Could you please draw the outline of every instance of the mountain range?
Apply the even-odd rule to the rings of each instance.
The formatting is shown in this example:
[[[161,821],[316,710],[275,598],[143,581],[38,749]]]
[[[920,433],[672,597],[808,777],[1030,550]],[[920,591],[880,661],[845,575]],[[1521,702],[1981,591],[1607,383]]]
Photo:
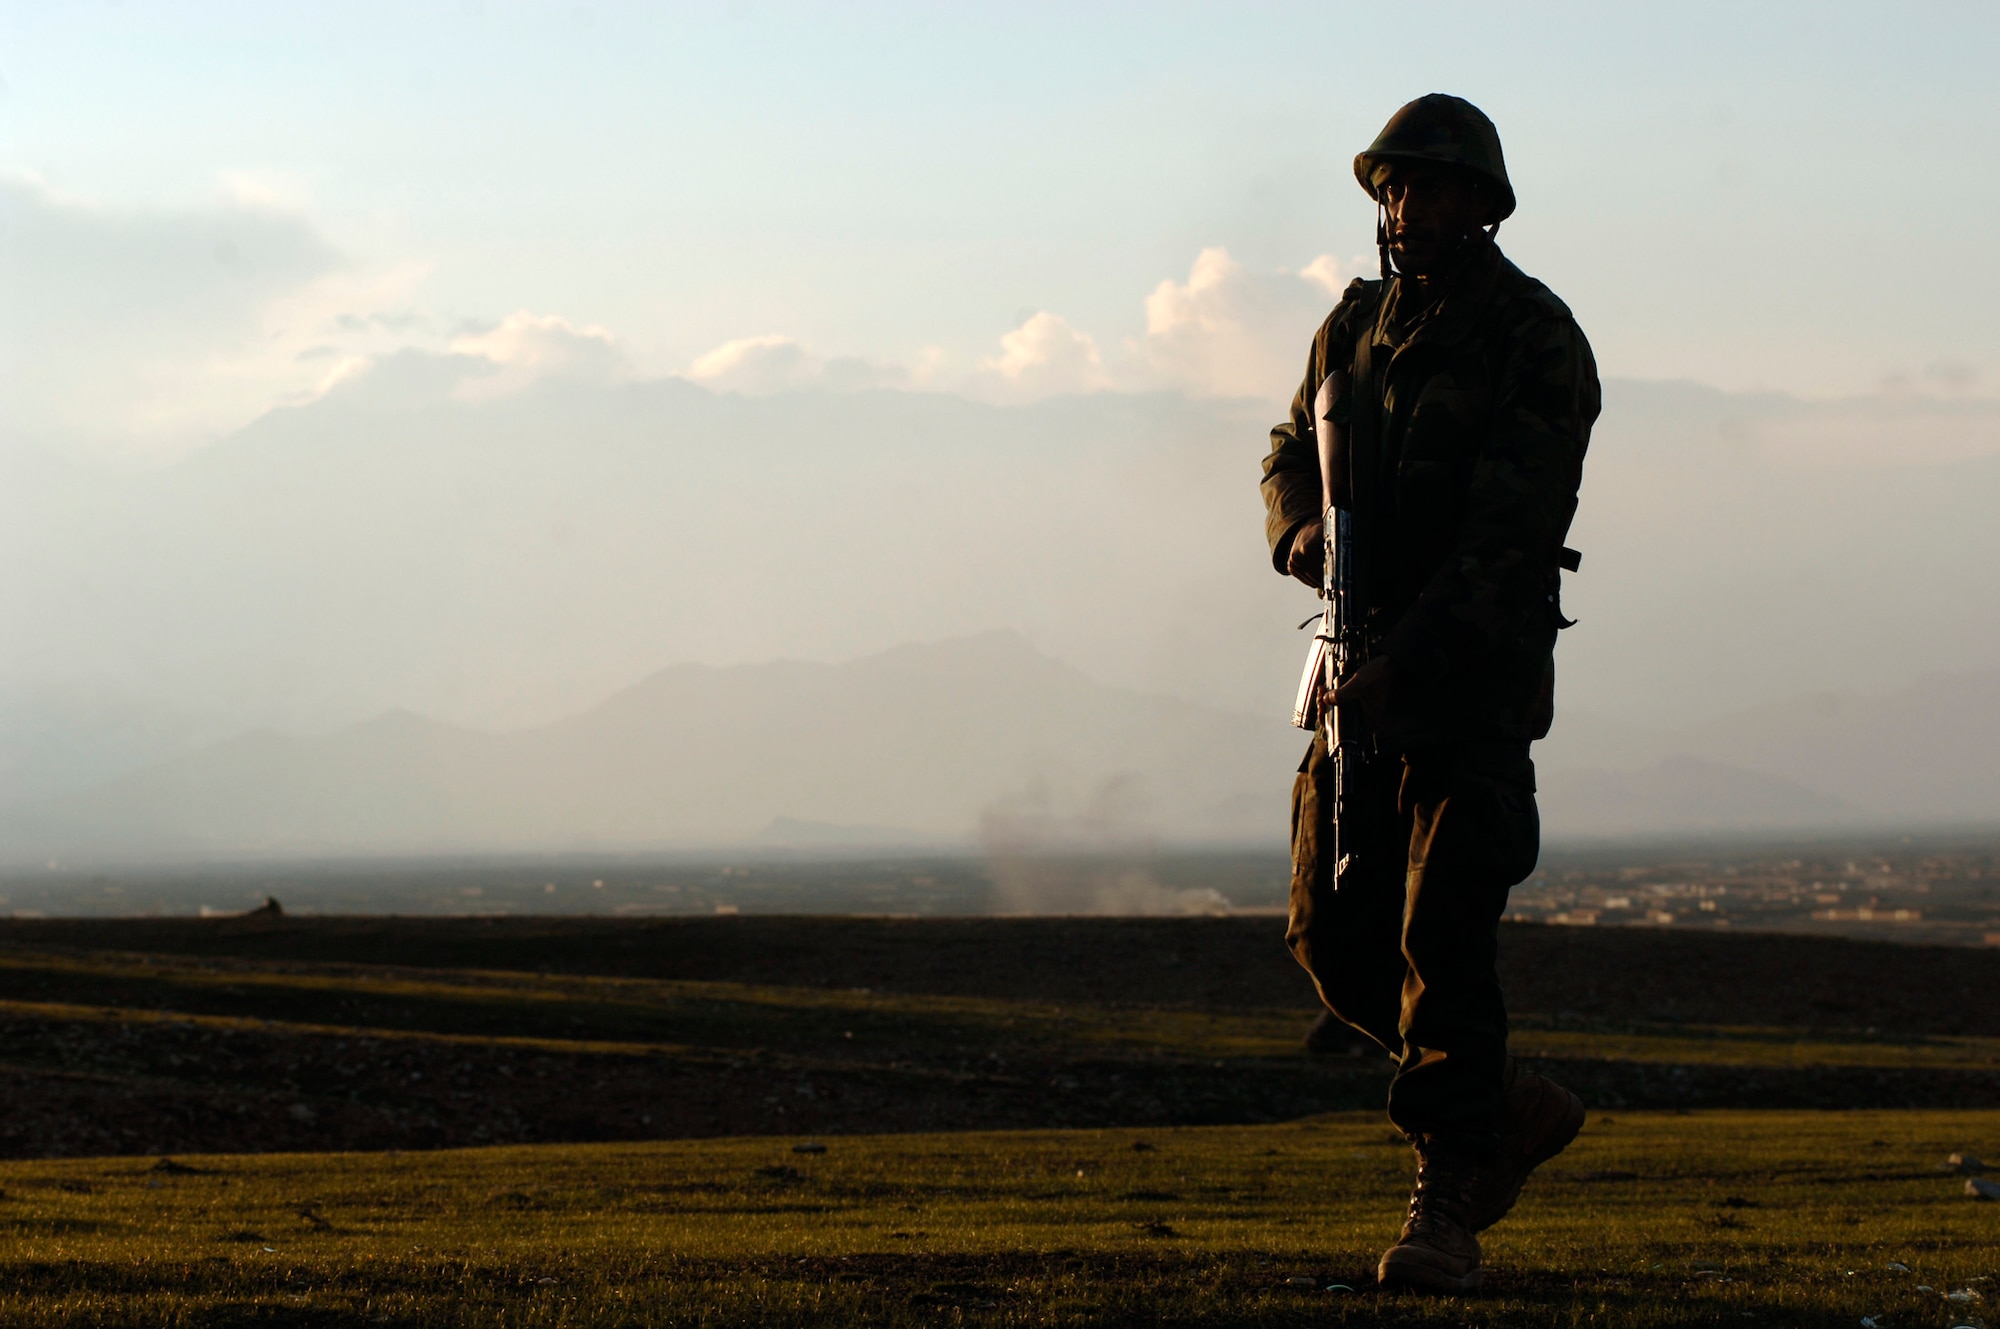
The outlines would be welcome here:
[[[407,352],[180,459],[120,468],[0,438],[0,853],[270,852],[970,838],[998,832],[1070,837],[1092,823],[1164,838],[1281,841],[1294,740],[1284,726],[1313,593],[1272,571],[1255,484],[1272,405],[1098,392],[1003,408],[941,393],[805,390],[746,397],[679,381],[548,380],[494,397],[457,357]],[[1551,836],[1994,820],[2000,608],[2000,403],[1904,395],[1824,402],[1609,379],[1571,543],[1585,552],[1581,573],[1564,577],[1558,727],[1538,756]]]
[[[1006,841],[1100,845],[1158,836],[1187,841],[1267,841],[1282,835],[1284,800],[1298,744],[1286,724],[1102,685],[1032,650],[1017,634],[998,633],[890,651],[844,665],[681,666],[664,670],[579,715],[506,735],[480,732],[397,711],[319,738],[252,733],[17,813],[1,834],[32,857],[50,853],[286,854],[619,849],[696,845]]]
[[[0,858],[208,857],[765,847],[773,849],[983,845],[990,850],[1099,849],[1146,843],[1283,844],[1290,782],[1304,739],[1275,714],[1257,717],[1103,684],[1036,651],[1018,634],[999,632],[892,650],[846,663],[671,667],[568,719],[510,732],[483,732],[398,711],[320,736],[245,734],[66,796],[17,807],[0,817]],[[1823,696],[1673,733],[1623,729],[1572,716],[1537,751],[1545,832],[1551,839],[2000,823],[2000,775],[1990,757],[2000,739],[2000,672],[1931,678],[1890,697]]]

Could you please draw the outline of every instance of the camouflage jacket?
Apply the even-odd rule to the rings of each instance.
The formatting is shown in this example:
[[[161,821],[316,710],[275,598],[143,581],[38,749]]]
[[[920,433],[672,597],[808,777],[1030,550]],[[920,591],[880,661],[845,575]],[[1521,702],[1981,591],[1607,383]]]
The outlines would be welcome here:
[[[1404,748],[1438,742],[1533,739],[1546,734],[1552,712],[1553,646],[1561,619],[1558,559],[1576,504],[1589,433],[1601,405],[1592,351],[1566,305],[1488,245],[1422,311],[1403,310],[1401,281],[1352,283],[1317,335],[1289,420],[1273,429],[1262,484],[1273,563],[1282,575],[1296,530],[1319,515],[1320,477],[1312,408],[1323,379],[1335,369],[1353,368],[1355,381],[1333,412],[1348,421],[1358,583],[1368,623],[1395,667],[1384,737]]]

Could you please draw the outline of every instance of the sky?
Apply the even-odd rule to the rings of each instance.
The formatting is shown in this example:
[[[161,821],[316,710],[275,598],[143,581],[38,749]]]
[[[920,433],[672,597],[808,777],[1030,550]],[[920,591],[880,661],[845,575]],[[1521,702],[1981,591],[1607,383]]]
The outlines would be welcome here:
[[[1497,121],[1520,206],[1499,242],[1573,307],[1609,384],[1573,533],[1586,567],[1566,582],[1561,704],[1595,751],[1655,751],[1625,730],[1664,733],[1825,692],[1889,694],[1941,671],[2000,670],[2000,279],[1999,9],[1983,5],[1113,4],[162,3],[0,1],[0,791],[72,786],[259,726],[322,733],[396,708],[496,731],[570,716],[665,666],[852,657],[999,628],[1098,679],[1283,722],[1312,592],[1273,575],[1262,542],[1256,466],[1318,324],[1351,277],[1374,274],[1374,212],[1350,165],[1399,104],[1433,90],[1466,95]]]
[[[1372,270],[1372,210],[1348,164],[1399,103],[1433,89],[1469,96],[1498,122],[1521,206],[1500,239],[1574,307],[1608,375],[1826,398],[1902,393],[1988,396],[2000,390],[2000,265],[1989,231],[2000,202],[2000,103],[1990,96],[2000,12],[1980,5],[922,5],[371,3],[12,3],[0,9],[0,428],[47,445],[130,459],[180,456],[405,347],[484,354],[521,376],[591,358],[611,372],[756,391],[806,382],[939,389],[1006,401],[1109,388],[1277,398],[1304,359],[1297,337],[1349,276]]]

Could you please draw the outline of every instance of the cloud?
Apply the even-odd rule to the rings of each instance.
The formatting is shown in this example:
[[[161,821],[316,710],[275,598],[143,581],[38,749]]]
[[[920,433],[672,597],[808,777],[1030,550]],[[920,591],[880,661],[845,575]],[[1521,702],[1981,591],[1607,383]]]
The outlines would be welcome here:
[[[339,253],[303,214],[238,183],[230,196],[207,208],[175,210],[116,208],[64,193],[33,176],[0,177],[0,287],[9,294],[0,316],[0,425],[16,435],[124,450],[178,450],[246,423],[276,405],[310,399],[378,355],[426,335],[413,292],[427,270],[419,263],[367,268]]]
[[[1185,282],[1164,280],[1144,299],[1145,335],[1128,341],[1115,363],[1108,363],[1097,339],[1055,312],[1040,310],[1000,337],[998,352],[980,359],[969,373],[952,370],[942,350],[928,349],[913,362],[900,365],[861,359],[825,359],[789,335],[771,333],[726,341],[695,359],[681,376],[718,391],[757,395],[807,388],[949,390],[988,402],[1018,402],[1111,390],[1165,389],[1196,397],[1257,397],[1283,401],[1294,390],[1313,332],[1348,283],[1352,266],[1324,253],[1296,271],[1251,272],[1219,246],[1200,251]]]
[[[1768,464],[1791,469],[1838,467],[1876,468],[1915,465],[1937,465],[2000,454],[2000,402],[1975,397],[1904,392],[1835,401],[1801,403],[1771,418],[1746,421],[1731,431],[1758,446]]]
[[[1282,401],[1297,387],[1311,336],[1344,283],[1341,265],[1329,255],[1321,255],[1300,272],[1252,273],[1218,246],[1197,255],[1186,283],[1163,280],[1145,300],[1146,332],[1139,350],[1159,385],[1197,397],[1257,397]]]
[[[696,358],[682,376],[713,390],[748,395],[762,395],[802,388],[854,391],[876,388],[921,389],[938,386],[943,366],[943,352],[928,348],[910,365],[887,364],[856,357],[821,358],[792,337],[777,333],[729,340]]]
[[[1095,341],[1058,315],[1042,310],[1000,338],[1000,354],[982,360],[967,387],[971,395],[1008,400],[1033,400],[1050,396],[1101,391],[1113,385]]]
[[[1979,385],[1981,374],[1977,367],[1960,360],[1936,360],[1917,373],[1899,370],[1883,376],[1880,382],[1881,391],[1890,394],[1962,394],[1971,392]]]
[[[778,333],[730,340],[696,358],[686,372],[687,378],[716,390],[752,394],[771,393],[805,385],[820,375],[821,365],[795,339]]]
[[[860,359],[824,359],[791,336],[774,333],[729,340],[694,359],[682,376],[718,391],[757,395],[804,388],[950,390],[988,402],[1021,402],[1118,389],[1162,388],[1196,397],[1258,397],[1283,401],[1295,387],[1311,336],[1347,283],[1349,267],[1325,253],[1295,272],[1251,273],[1219,246],[1199,253],[1185,282],[1163,280],[1144,301],[1146,335],[1129,341],[1117,363],[1108,363],[1096,339],[1055,312],[1040,310],[1000,337],[998,352],[980,359],[969,373],[952,371],[942,350],[928,349],[913,363],[898,365]]]
[[[1351,276],[1331,254],[1323,254],[1316,257],[1298,273],[1299,277],[1319,287],[1328,295],[1338,300]]]
[[[295,200],[300,192],[251,177],[227,177],[222,198],[206,208],[173,210],[114,207],[65,193],[32,176],[0,176],[0,287],[9,297],[0,310],[0,429],[15,436],[109,452],[176,453],[225,434],[278,407],[301,404],[393,362],[398,383],[414,372],[413,351],[436,390],[475,400],[502,396],[544,378],[615,380],[632,372],[622,349],[606,329],[521,309],[489,326],[454,334],[419,298],[430,268],[425,262],[365,263],[338,251]]]
[[[222,174],[221,183],[227,197],[239,205],[269,210],[304,214],[310,202],[309,194],[300,181],[291,177],[264,172],[229,171]]]
[[[311,401],[384,356],[430,337],[433,320],[413,306],[415,289],[430,272],[427,264],[407,263],[377,270],[341,268],[268,298],[256,312],[256,334],[220,351],[208,362],[210,385],[229,388],[228,397],[213,401],[248,419],[271,407]]]
[[[1300,270],[1253,274],[1219,247],[1200,252],[1186,281],[1163,280],[1145,300],[1146,335],[1130,340],[1116,363],[1109,363],[1095,338],[1055,312],[1040,310],[1000,337],[998,351],[979,360],[970,372],[952,371],[942,350],[927,350],[913,363],[898,365],[859,359],[825,359],[789,335],[771,333],[726,341],[693,360],[682,376],[718,391],[760,396],[803,388],[952,390],[982,401],[1011,403],[1102,391],[1161,388],[1195,397],[1257,397],[1282,400],[1292,392],[1312,334],[1346,284],[1347,269],[1331,255],[1318,256]]]
[[[557,315],[539,315],[524,309],[513,312],[489,329],[461,334],[450,341],[449,349],[454,355],[481,359],[496,367],[497,373],[463,379],[455,394],[466,400],[484,400],[504,396],[543,378],[582,379],[602,382],[627,377],[629,365],[609,331],[596,325],[578,326]]]
[[[301,404],[364,376],[374,392],[435,392],[491,400],[549,378],[617,381],[637,374],[623,343],[607,329],[525,309],[470,329],[431,312],[421,298],[430,267],[422,262],[370,263],[344,253],[323,236],[294,181],[232,175],[213,204],[187,210],[120,208],[69,195],[30,175],[0,176],[0,378],[0,429],[17,437],[153,455],[183,451],[236,429],[277,406]],[[952,391],[994,403],[1115,390],[1167,389],[1195,397],[1285,398],[1293,387],[1309,336],[1343,283],[1344,265],[1324,254],[1297,271],[1251,272],[1220,247],[1202,250],[1184,280],[1162,280],[1144,300],[1145,334],[1118,343],[1111,363],[1094,337],[1055,312],[1040,310],[1000,337],[997,350],[971,364],[930,347],[898,360],[826,355],[779,331],[727,340],[694,359],[681,376],[716,391],[755,395],[803,389]],[[1958,366],[1933,370],[1939,380],[1968,377]]]

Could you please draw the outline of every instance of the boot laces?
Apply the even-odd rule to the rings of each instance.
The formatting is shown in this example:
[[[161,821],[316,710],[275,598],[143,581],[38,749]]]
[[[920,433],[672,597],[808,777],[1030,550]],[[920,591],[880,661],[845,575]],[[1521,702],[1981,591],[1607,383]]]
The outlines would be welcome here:
[[[1437,1235],[1462,1228],[1474,1180],[1473,1169],[1456,1163],[1420,1155],[1418,1175],[1409,1202],[1408,1225],[1411,1234]]]

